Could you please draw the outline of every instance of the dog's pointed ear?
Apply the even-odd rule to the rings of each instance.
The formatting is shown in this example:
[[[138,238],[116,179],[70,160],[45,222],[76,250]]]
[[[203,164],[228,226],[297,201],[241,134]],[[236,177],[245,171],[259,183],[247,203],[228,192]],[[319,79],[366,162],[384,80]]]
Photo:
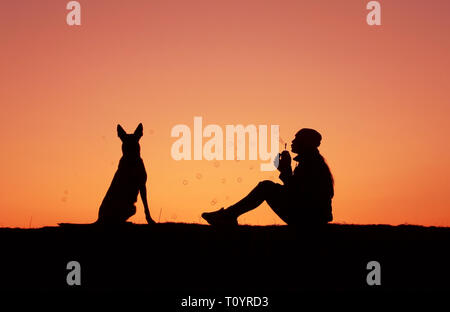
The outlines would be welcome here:
[[[136,129],[134,133],[134,135],[138,138],[136,139],[140,139],[143,135],[143,126],[141,122]]]
[[[117,126],[118,137],[123,141],[124,140],[126,136],[126,132],[124,130],[120,125],[119,123]]]

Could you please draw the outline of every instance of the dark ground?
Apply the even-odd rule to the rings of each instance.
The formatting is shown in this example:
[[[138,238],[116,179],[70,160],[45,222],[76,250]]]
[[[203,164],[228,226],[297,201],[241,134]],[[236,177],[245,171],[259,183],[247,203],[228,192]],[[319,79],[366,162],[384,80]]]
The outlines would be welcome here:
[[[438,292],[450,294],[450,228],[372,225],[330,225],[323,231],[295,231],[284,226],[242,226],[233,230],[218,230],[205,225],[165,223],[153,226],[128,224],[119,228],[103,228],[90,225],[55,227],[47,227],[39,229],[0,229],[1,252],[0,267],[0,290],[49,291],[53,293],[87,292],[94,291],[98,292],[158,294],[159,301],[168,296],[172,298],[168,304],[175,308],[183,296],[228,296],[267,295],[294,302],[303,295],[312,293],[319,297],[328,293],[355,294],[364,295],[410,292]],[[67,262],[77,260],[81,266],[82,286],[68,286],[66,282]],[[367,262],[377,260],[381,265],[381,286],[367,286]]]

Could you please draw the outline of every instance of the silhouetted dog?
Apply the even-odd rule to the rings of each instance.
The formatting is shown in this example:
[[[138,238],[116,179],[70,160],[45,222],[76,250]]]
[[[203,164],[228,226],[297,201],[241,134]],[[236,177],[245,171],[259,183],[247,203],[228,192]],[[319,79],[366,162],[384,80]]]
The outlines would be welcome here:
[[[147,200],[146,184],[147,176],[143,161],[140,156],[140,148],[139,141],[143,134],[143,127],[140,123],[133,134],[127,134],[119,124],[117,128],[118,135],[122,142],[122,149],[123,155],[119,163],[118,169],[115,174],[111,184],[103,200],[99,210],[98,219],[95,223],[105,223],[110,224],[125,223],[127,219],[134,215],[136,211],[135,203],[137,202],[137,197],[140,192],[145,211],[146,219],[149,224],[154,223],[150,215]]]

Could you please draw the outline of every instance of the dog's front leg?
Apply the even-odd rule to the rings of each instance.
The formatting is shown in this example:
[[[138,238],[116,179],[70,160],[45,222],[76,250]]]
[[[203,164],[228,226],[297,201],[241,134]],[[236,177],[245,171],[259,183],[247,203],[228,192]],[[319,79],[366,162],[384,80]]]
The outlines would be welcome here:
[[[155,222],[151,217],[149,210],[147,199],[147,192],[145,184],[143,184],[140,189],[140,193],[144,208],[144,210],[146,218],[148,224],[154,224]]]

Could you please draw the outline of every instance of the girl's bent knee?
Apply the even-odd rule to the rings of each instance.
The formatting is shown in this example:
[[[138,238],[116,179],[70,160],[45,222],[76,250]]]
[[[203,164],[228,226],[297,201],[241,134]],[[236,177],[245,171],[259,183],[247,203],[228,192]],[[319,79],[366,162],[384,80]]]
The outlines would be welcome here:
[[[274,188],[277,184],[270,180],[265,180],[260,182],[259,182],[257,186],[259,188],[265,189],[269,189]]]

